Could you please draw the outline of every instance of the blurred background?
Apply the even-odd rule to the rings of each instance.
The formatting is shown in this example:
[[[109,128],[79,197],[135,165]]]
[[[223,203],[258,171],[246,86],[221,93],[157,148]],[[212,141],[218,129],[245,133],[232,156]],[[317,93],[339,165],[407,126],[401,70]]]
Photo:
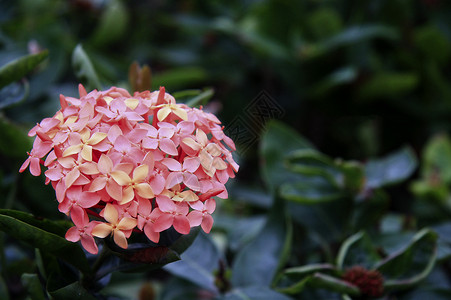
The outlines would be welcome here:
[[[408,144],[419,159],[431,139],[439,139],[438,145],[428,153],[437,166],[451,166],[451,144],[447,136],[451,129],[451,67],[451,2],[442,0],[306,0],[300,1],[278,0],[185,1],[105,0],[0,0],[0,66],[18,57],[48,49],[49,58],[27,77],[28,89],[20,82],[7,86],[0,90],[1,122],[0,142],[3,206],[26,210],[47,217],[62,218],[53,203],[44,204],[39,199],[54,198],[53,189],[20,189],[37,183],[42,185],[42,180],[24,174],[20,179],[15,175],[31,146],[18,132],[25,132],[42,119],[53,115],[59,108],[59,94],[76,97],[79,78],[73,68],[73,50],[80,43],[90,59],[103,87],[120,86],[129,89],[129,68],[134,61],[151,69],[153,91],[163,85],[170,94],[189,89],[213,89],[214,94],[206,109],[218,114],[228,133],[238,144],[238,161],[241,165],[237,185],[261,186],[258,149],[265,123],[274,118],[282,121],[308,140],[321,152],[334,158],[363,161],[388,154]],[[429,176],[423,185],[404,184],[388,189],[388,195],[404,200],[389,204],[389,210],[409,213],[413,212],[411,190],[420,198],[434,193],[437,173],[434,168],[414,176]],[[450,168],[439,178],[441,191],[431,196],[439,201],[449,199]],[[430,214],[418,221],[433,220],[436,212],[442,210],[440,206],[429,209]]]

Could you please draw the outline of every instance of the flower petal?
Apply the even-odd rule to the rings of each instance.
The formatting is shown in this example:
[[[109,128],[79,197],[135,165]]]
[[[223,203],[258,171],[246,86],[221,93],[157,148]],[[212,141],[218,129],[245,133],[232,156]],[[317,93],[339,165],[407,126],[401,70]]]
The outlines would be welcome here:
[[[111,234],[112,230],[112,227],[108,224],[104,223],[100,223],[94,227],[92,231],[92,235],[100,238],[104,238]]]

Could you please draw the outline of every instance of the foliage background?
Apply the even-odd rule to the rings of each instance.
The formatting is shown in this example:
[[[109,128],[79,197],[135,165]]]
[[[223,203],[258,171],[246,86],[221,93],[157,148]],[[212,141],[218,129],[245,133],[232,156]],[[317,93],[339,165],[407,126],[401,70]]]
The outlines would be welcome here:
[[[214,95],[207,108],[218,113],[226,128],[246,129],[238,142],[241,169],[230,188],[230,198],[217,209],[215,233],[199,239],[206,256],[193,258],[207,278],[195,279],[177,276],[184,273],[169,264],[164,271],[134,275],[115,274],[107,288],[112,293],[124,297],[156,293],[160,299],[187,299],[189,293],[193,297],[235,299],[233,291],[258,284],[277,289],[277,281],[272,276],[286,268],[315,263],[333,263],[344,240],[362,229],[368,231],[378,247],[384,247],[388,256],[401,248],[411,254],[407,248],[414,233],[425,227],[434,228],[426,238],[439,249],[438,263],[422,284],[414,282],[415,289],[394,289],[389,299],[445,299],[451,292],[449,280],[450,230],[451,143],[448,136],[451,126],[451,89],[449,84],[451,45],[450,2],[438,0],[386,0],[364,1],[315,0],[297,1],[185,1],[55,0],[0,0],[0,65],[40,49],[49,49],[49,58],[22,79],[0,89],[1,127],[0,139],[2,208],[17,209],[54,220],[63,218],[56,208],[53,189],[42,185],[43,179],[16,174],[32,143],[23,133],[43,118],[50,116],[59,108],[58,94],[77,96],[77,82],[87,80],[73,60],[73,51],[78,44],[82,44],[103,86],[117,85],[129,88],[128,71],[132,61],[149,65],[152,71],[152,90],[163,84],[170,93],[188,89],[214,89]],[[31,288],[22,274],[39,274],[35,251],[5,234],[2,241],[2,290],[13,299],[26,296]],[[278,117],[283,123],[266,120],[256,125],[248,118],[237,124],[236,117],[244,115],[261,91],[266,91],[283,111]],[[307,299],[314,292],[317,300],[333,296],[311,283],[310,289],[293,292],[290,297]],[[273,247],[274,252],[260,261],[249,262],[259,249]],[[271,277],[245,281],[268,270]],[[311,220],[302,219],[312,211],[322,212]],[[290,217],[276,209],[289,205]],[[312,151],[290,155],[297,148]],[[251,267],[264,261],[260,269]]]

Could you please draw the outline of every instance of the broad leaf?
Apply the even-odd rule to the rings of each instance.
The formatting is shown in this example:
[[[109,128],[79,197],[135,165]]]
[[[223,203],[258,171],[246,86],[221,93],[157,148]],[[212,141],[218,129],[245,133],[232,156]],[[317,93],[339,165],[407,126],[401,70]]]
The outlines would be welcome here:
[[[313,149],[313,146],[306,140],[289,127],[277,121],[269,121],[267,125],[266,130],[262,138],[260,148],[260,154],[263,163],[262,168],[263,177],[271,191],[274,192],[281,184],[295,181],[300,178],[285,168],[285,162],[291,152],[300,149]]]
[[[223,296],[215,298],[215,300],[251,300],[255,299],[262,300],[288,300],[292,299],[287,296],[270,289],[266,287],[254,286],[256,287],[240,288],[234,289]]]
[[[52,297],[52,299],[59,300],[77,300],[81,299],[86,300],[93,300],[97,299],[97,298],[85,289],[83,287],[79,282],[75,282],[73,283],[68,285],[62,288],[55,290],[49,291],[49,293]]]
[[[377,188],[388,185],[397,183],[406,179],[413,174],[417,166],[417,160],[412,148],[406,147],[383,158],[369,161],[366,165],[365,169],[366,179],[367,179],[366,186],[369,188]]]
[[[3,88],[5,86],[22,78],[27,74],[35,69],[37,65],[43,61],[48,56],[49,52],[46,50],[39,53],[35,54],[28,55],[17,59],[10,62],[0,68],[0,88]]]
[[[85,88],[88,90],[96,89],[101,90],[102,86],[91,61],[81,44],[80,44],[75,47],[72,56],[72,65],[74,69],[75,74],[82,83],[85,84]]]
[[[287,257],[291,244],[292,229],[284,209],[283,201],[278,199],[271,210],[267,222],[255,239],[245,246],[237,255],[233,263],[231,281],[234,287],[243,287],[256,285],[261,286],[269,286],[273,280],[276,273]]]
[[[372,269],[375,265],[381,258],[376,249],[373,245],[368,235],[364,232],[359,232],[350,237],[344,241],[341,247],[337,256],[337,267],[342,270],[358,265],[363,267],[366,269]]]
[[[194,283],[208,290],[216,292],[215,279],[213,272],[219,268],[220,264],[221,256],[217,248],[208,236],[202,233],[198,235],[198,236],[192,245],[181,256],[181,260],[165,266],[164,269],[178,276]]]
[[[24,286],[25,286],[28,292],[28,295],[30,295],[31,299],[36,300],[46,300],[43,289],[42,285],[37,274],[30,274],[26,273],[21,276],[21,281]]]
[[[429,229],[423,229],[416,234],[412,239],[409,245],[396,253],[389,256],[376,267],[387,279],[384,283],[385,289],[403,289],[411,287],[417,284],[428,276],[435,264],[437,255],[437,234]]]
[[[37,219],[31,215],[23,212],[19,211],[0,209],[0,229],[14,238],[24,241],[31,246],[52,254],[60,258],[83,272],[89,272],[90,268],[84,252],[78,244],[67,241],[64,237],[66,228],[59,225],[54,222],[47,220],[41,220]]]
[[[324,289],[341,294],[346,294],[356,296],[360,295],[360,291],[358,287],[351,284],[338,278],[329,275],[323,274],[318,272],[312,275],[307,276],[295,284],[291,286],[280,289],[279,290],[284,293],[293,294],[299,294],[306,288]]]

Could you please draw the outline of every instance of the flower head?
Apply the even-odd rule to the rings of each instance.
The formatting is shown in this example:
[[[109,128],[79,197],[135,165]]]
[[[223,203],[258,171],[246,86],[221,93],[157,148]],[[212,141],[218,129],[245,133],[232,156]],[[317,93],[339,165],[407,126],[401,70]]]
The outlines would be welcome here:
[[[225,199],[228,193],[224,185],[230,177],[234,177],[239,168],[232,156],[235,146],[232,140],[225,135],[218,119],[212,114],[199,109],[180,104],[162,88],[156,92],[144,91],[131,95],[124,89],[113,87],[105,91],[94,90],[88,93],[80,84],[78,98],[60,96],[61,109],[52,117],[43,120],[29,131],[29,136],[35,136],[33,147],[19,171],[23,172],[28,166],[33,176],[41,175],[41,164],[48,168],[45,172],[46,183],[51,183],[55,189],[60,211],[70,217],[75,225],[66,233],[66,239],[74,242],[79,241],[89,253],[98,253],[94,237],[101,238],[112,236],[116,244],[124,249],[128,247],[128,239],[134,231],[143,233],[153,242],[158,243],[161,232],[171,227],[182,234],[188,233],[191,227],[200,226],[206,232],[210,232],[213,222],[211,215],[215,209],[214,195]]]

